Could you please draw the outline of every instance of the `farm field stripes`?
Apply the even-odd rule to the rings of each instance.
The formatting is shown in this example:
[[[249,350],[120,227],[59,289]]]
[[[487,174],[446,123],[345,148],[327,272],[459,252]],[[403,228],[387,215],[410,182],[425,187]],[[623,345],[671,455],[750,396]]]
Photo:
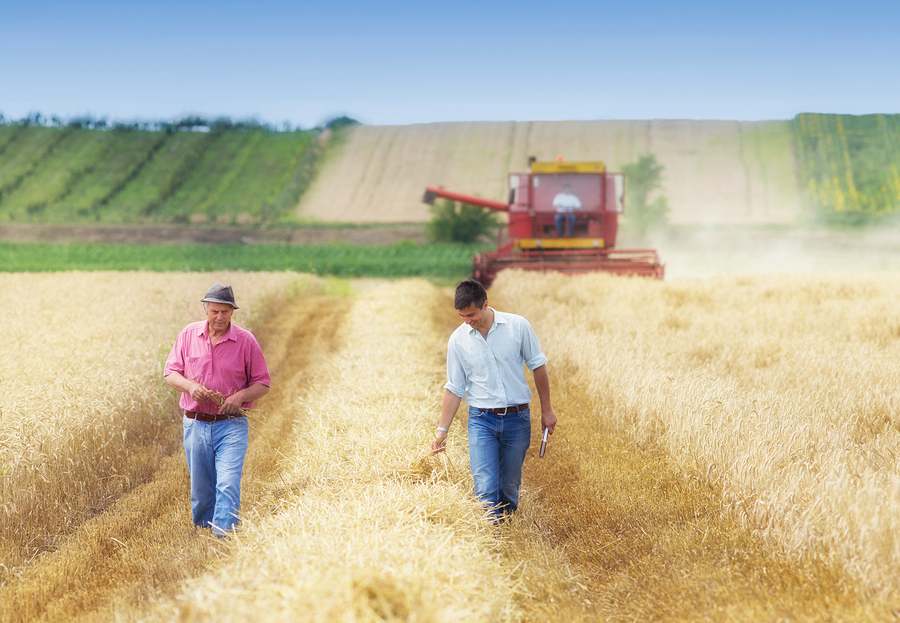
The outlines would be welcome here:
[[[14,192],[39,165],[40,161],[51,153],[73,130],[66,128],[40,128],[37,133],[21,132],[14,134],[4,146],[3,154],[7,155],[0,163],[0,199]]]
[[[155,153],[162,149],[170,136],[162,133],[146,132],[112,132],[107,145],[107,150],[101,166],[93,167],[71,187],[68,193],[59,200],[63,204],[57,207],[73,214],[77,217],[93,217],[96,221],[105,205],[138,176],[152,159]],[[0,209],[6,207],[0,203]]]
[[[95,166],[98,160],[105,154],[112,135],[80,130],[75,130],[70,132],[50,157],[43,158],[31,173],[15,191],[3,196],[4,209],[11,215],[19,215],[28,216],[45,214],[47,205],[52,205],[68,194],[76,183]],[[67,217],[74,217],[74,213],[67,212],[58,216]]]
[[[607,121],[430,123],[401,126],[357,126],[347,129],[346,141],[334,147],[326,165],[299,202],[298,214],[324,220],[364,220],[368,222],[425,222],[431,217],[427,206],[420,201],[425,185],[435,185],[496,200],[508,198],[507,174],[527,170],[530,155],[549,162],[561,154],[566,161],[603,161],[613,171],[649,152],[666,168],[661,190],[669,199],[671,223],[705,223],[730,224],[793,223],[803,215],[792,148],[793,134],[790,121],[751,122],[666,120],[642,121]]]
[[[665,170],[662,190],[672,209],[669,220],[676,224],[795,224],[812,219],[841,224],[879,223],[881,217],[895,213],[900,193],[900,115],[832,115],[803,113],[789,121],[754,122],[681,120],[441,123],[404,126],[352,126],[338,129],[321,168],[304,166],[309,155],[316,160],[332,130],[277,132],[254,125],[213,123],[142,130],[137,128],[88,129],[77,123],[66,127],[0,124],[0,217],[23,222],[169,223],[174,222],[295,222],[301,220],[388,222],[426,222],[431,214],[419,199],[425,184],[436,184],[496,199],[506,198],[506,173],[527,169],[528,159],[602,160],[614,170],[652,152]]]
[[[236,223],[274,222],[294,207],[304,187],[295,182],[305,164],[323,151],[310,149],[320,135],[319,130],[276,132],[264,128],[216,123],[205,126],[206,132],[193,132],[179,126],[153,130],[120,127],[105,130],[74,127],[0,126],[0,217],[17,222],[79,222],[126,223],[210,221]]]
[[[221,134],[217,132],[202,133],[178,132],[173,135],[151,159],[135,179],[108,201],[108,211],[121,214],[127,220],[154,215],[162,209],[162,203],[178,190],[204,153]]]

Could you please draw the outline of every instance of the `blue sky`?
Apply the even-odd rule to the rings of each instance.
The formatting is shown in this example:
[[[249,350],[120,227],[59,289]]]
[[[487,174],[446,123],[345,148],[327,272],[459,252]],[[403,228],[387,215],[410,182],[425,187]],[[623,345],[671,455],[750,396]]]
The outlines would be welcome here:
[[[15,120],[35,111],[65,118],[88,114],[113,120],[170,120],[193,114],[311,127],[343,113],[370,124],[403,124],[448,121],[505,120],[680,119],[787,119],[800,112],[856,113],[900,113],[900,1],[751,1],[513,2],[428,2],[328,0],[313,3],[264,0],[250,4],[229,1],[81,2],[0,0],[0,113]]]

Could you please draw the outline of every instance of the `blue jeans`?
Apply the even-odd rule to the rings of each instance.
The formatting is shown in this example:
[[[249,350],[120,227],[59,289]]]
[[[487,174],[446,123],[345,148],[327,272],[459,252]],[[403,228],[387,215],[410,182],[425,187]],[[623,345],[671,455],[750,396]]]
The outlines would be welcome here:
[[[495,521],[499,521],[504,515],[514,512],[518,505],[518,497],[525,454],[530,444],[530,409],[501,416],[484,412],[474,407],[469,407],[468,433],[470,460],[476,495],[491,512]]]
[[[193,521],[196,526],[209,527],[219,536],[223,536],[237,524],[240,507],[240,482],[243,464],[248,444],[248,423],[246,418],[238,417],[216,422],[203,422],[183,416],[183,439],[191,481],[191,498]]]
[[[557,213],[554,218],[555,226],[559,235],[562,236],[564,235],[563,223],[568,221],[568,225],[566,235],[571,234],[575,226],[576,217],[574,213],[568,212],[570,213]]]

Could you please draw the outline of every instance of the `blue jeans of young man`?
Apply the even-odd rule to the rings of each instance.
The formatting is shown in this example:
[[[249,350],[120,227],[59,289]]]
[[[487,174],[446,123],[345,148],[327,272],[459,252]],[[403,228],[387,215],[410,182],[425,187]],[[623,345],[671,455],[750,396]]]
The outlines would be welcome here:
[[[246,417],[237,417],[217,422],[204,422],[183,416],[183,439],[191,481],[191,500],[193,521],[196,526],[211,528],[217,536],[223,536],[237,524],[240,507],[240,482],[243,464],[248,444],[248,423]]]
[[[470,460],[476,495],[488,508],[496,522],[517,509],[523,462],[530,443],[530,409],[502,415],[488,413],[473,407],[469,407],[468,433]]]
[[[554,222],[559,236],[570,235],[574,229],[576,220],[576,217],[574,213],[569,212],[567,213],[557,213],[554,218]],[[563,224],[566,223],[565,234]]]

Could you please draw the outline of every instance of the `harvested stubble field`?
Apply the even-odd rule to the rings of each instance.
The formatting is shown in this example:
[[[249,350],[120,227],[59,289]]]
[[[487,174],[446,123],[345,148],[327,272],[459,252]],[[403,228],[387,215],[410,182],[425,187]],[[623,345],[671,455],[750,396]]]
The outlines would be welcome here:
[[[221,542],[191,530],[184,460],[179,451],[177,411],[158,374],[161,358],[180,326],[198,316],[194,292],[204,290],[213,275],[86,274],[10,276],[4,292],[37,294],[13,316],[10,345],[30,358],[28,364],[4,363],[4,522],[18,521],[34,537],[4,541],[0,615],[3,620],[543,621],[548,620],[885,620],[900,610],[897,592],[898,436],[894,410],[900,330],[895,274],[736,277],[662,282],[595,275],[571,277],[507,272],[489,292],[493,305],[529,317],[547,353],[559,426],[544,460],[529,450],[521,513],[495,534],[471,497],[463,410],[452,428],[450,450],[437,458],[426,455],[440,400],[446,339],[459,320],[451,308],[451,292],[422,281],[356,282],[352,294],[324,296],[329,285],[293,274],[228,276],[247,305],[235,319],[256,329],[273,372],[273,391],[257,405],[245,477],[244,522],[232,539]],[[55,505],[55,495],[98,500],[75,522]],[[136,477],[116,478],[140,445],[159,448]],[[91,474],[72,470],[68,457],[49,452],[51,442],[74,458],[96,443]],[[40,511],[23,520],[9,501],[23,494],[26,476]],[[129,417],[111,433],[104,411],[126,403]],[[55,306],[61,292],[81,291],[82,309]],[[52,456],[54,486],[42,482],[35,460]],[[17,431],[35,426],[44,431],[19,440]],[[122,481],[111,492],[105,480]]]
[[[527,170],[530,155],[542,160],[555,160],[560,154],[568,161],[604,161],[613,171],[652,152],[664,169],[661,192],[669,199],[671,223],[764,224],[793,223],[802,215],[801,196],[793,153],[790,121],[751,122],[671,120],[606,120],[594,121],[429,123],[400,126],[353,126],[328,152],[318,175],[297,206],[298,218],[329,221],[424,222],[430,218],[429,208],[419,200],[427,184],[503,201],[508,196],[507,173]]]

